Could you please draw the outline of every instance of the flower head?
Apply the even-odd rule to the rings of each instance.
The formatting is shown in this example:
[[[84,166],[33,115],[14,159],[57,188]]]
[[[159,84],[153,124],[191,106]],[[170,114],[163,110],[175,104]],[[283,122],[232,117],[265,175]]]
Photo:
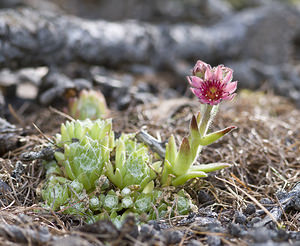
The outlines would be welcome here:
[[[215,105],[219,104],[223,100],[230,100],[236,95],[233,93],[237,87],[237,81],[232,82],[232,76],[233,70],[229,68],[222,65],[215,67],[211,68],[211,66],[199,60],[196,64],[193,70],[193,76],[189,76],[188,79],[189,82],[192,87],[191,90],[199,99],[201,103],[206,104]]]

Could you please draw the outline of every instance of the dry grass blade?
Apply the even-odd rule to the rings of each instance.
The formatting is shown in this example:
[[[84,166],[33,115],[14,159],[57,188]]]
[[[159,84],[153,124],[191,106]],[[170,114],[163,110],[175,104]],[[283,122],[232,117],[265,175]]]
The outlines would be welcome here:
[[[52,107],[51,106],[49,107],[50,111],[51,111],[71,121],[72,121],[75,119],[73,118],[69,115]]]
[[[272,219],[275,224],[279,227],[281,226],[275,218],[261,203],[254,197],[248,193],[244,191],[244,190],[237,186],[233,183],[232,183],[227,180],[220,178],[216,177],[216,179],[217,179],[233,186],[240,191],[249,198],[259,207]]]

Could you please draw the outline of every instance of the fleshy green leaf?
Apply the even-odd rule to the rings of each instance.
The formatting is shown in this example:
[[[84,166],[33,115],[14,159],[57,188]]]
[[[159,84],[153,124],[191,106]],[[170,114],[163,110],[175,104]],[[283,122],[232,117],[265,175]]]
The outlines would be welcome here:
[[[231,126],[219,131],[209,134],[204,137],[200,139],[200,143],[203,147],[204,146],[211,144],[219,139],[228,133],[236,128],[235,126]]]
[[[225,163],[212,163],[208,164],[204,164],[192,166],[190,170],[193,171],[201,171],[206,173],[215,171],[225,168],[229,167],[232,165]]]
[[[187,172],[191,165],[193,160],[192,160],[190,144],[189,143],[188,138],[184,137],[186,138],[183,138],[180,148],[180,149],[176,158],[175,164],[172,168],[173,173],[177,175],[177,176],[185,174]]]
[[[166,147],[166,151],[165,158],[171,165],[174,165],[176,159],[177,153],[177,148],[174,136],[172,134],[169,139],[168,143]]]
[[[152,192],[154,188],[154,184],[153,180],[149,182],[145,187],[142,192],[142,193],[147,194]]]
[[[188,172],[184,174],[179,176],[172,181],[172,185],[175,186],[181,185],[188,181],[188,180],[198,177],[207,177],[207,174],[205,172],[199,171],[188,171]]]

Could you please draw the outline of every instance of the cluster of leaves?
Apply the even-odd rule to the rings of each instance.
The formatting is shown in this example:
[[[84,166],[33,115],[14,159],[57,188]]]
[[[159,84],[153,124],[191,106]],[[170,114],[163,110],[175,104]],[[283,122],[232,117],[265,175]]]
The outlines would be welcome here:
[[[88,120],[67,122],[61,126],[61,134],[56,135],[56,144],[63,149],[63,152],[56,152],[54,161],[46,163],[47,180],[42,191],[42,196],[48,207],[54,210],[85,217],[87,221],[92,222],[102,218],[110,218],[118,226],[129,212],[138,215],[146,214],[146,219],[152,219],[163,218],[167,215],[181,215],[189,213],[193,207],[191,199],[183,189],[177,193],[170,191],[173,189],[154,187],[157,180],[157,173],[161,168],[161,161],[153,162],[151,154],[146,146],[135,141],[134,134],[123,134],[115,141],[111,120],[98,120],[94,121]]]

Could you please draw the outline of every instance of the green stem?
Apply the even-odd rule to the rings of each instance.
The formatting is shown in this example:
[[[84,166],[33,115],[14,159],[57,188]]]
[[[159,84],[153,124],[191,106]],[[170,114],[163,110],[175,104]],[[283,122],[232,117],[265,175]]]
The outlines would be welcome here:
[[[211,105],[207,104],[202,106],[204,106],[204,112],[200,122],[199,130],[201,137],[204,137],[206,135],[212,121],[218,110],[218,105]]]

